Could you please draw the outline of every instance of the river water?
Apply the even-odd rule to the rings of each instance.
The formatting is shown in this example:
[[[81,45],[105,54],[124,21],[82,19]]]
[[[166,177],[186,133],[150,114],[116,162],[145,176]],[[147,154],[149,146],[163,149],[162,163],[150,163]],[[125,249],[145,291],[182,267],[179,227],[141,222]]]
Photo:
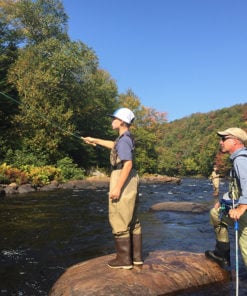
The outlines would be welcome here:
[[[41,192],[18,195],[0,199],[0,231],[1,235],[0,246],[0,295],[7,296],[46,296],[54,283],[67,268],[73,265],[86,260],[115,252],[113,239],[108,222],[107,189],[95,190],[60,190],[49,192]],[[157,212],[149,211],[153,204],[165,201],[189,201],[207,203],[213,203],[212,186],[207,179],[194,179],[184,178],[180,185],[172,184],[140,184],[140,196],[139,215],[143,229],[143,245],[144,257],[154,250],[178,250],[196,252],[203,252],[214,247],[214,237],[207,213],[202,214],[163,211]],[[235,281],[226,284],[202,289],[196,293],[182,294],[178,295],[195,295],[199,296],[208,295],[235,295]],[[240,271],[239,290],[239,296],[247,295],[247,274],[242,261],[241,255],[239,255],[239,267]],[[235,269],[235,241],[234,230],[230,231],[232,247],[232,268]],[[221,181],[220,188],[222,193],[227,191],[227,183]]]

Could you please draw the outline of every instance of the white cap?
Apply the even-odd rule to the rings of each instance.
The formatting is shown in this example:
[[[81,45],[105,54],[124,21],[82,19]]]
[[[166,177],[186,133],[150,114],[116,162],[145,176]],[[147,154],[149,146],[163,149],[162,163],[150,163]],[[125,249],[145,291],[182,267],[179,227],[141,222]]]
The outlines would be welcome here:
[[[117,109],[112,115],[109,115],[114,118],[117,118],[123,121],[128,124],[130,124],[134,121],[135,117],[134,113],[129,109],[127,108],[121,108]]]

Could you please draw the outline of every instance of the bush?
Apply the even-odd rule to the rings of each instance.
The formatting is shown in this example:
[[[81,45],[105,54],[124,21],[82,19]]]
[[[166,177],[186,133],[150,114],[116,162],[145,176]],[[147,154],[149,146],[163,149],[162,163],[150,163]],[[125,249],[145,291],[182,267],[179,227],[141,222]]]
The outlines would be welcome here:
[[[36,187],[38,186],[42,186],[47,185],[52,181],[54,180],[58,180],[58,182],[61,178],[61,174],[60,170],[52,166],[46,166],[38,167],[30,166],[26,166],[22,168],[28,173],[31,184]]]
[[[0,182],[3,183],[8,184],[14,182],[15,182],[19,185],[23,184],[28,183],[29,179],[29,177],[28,173],[21,170],[13,167],[5,163],[0,166]]]
[[[3,184],[9,184],[10,182],[8,178],[6,177],[8,176],[3,175],[5,174],[0,173],[0,183]]]
[[[57,162],[57,167],[45,165],[46,166],[23,165],[18,168],[13,167],[5,163],[0,166],[0,183],[8,184],[14,182],[20,185],[27,183],[31,183],[31,185],[35,187],[42,186],[50,184],[51,181],[55,180],[59,181],[78,180],[84,179],[85,175],[85,170],[80,168],[75,164],[73,162],[69,157],[66,157]]]
[[[78,165],[74,163],[73,162],[69,157],[65,157],[57,162],[57,166],[59,170],[60,168],[61,174],[61,175],[64,181],[73,180],[80,180],[84,179],[85,175],[85,170],[78,167]]]

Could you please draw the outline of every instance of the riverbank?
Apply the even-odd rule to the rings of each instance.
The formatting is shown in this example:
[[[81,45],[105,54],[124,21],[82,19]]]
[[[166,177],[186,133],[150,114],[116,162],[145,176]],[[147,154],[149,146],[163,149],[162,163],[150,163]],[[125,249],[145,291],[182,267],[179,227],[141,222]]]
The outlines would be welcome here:
[[[60,183],[56,181],[52,181],[50,184],[40,187],[35,187],[30,184],[19,185],[16,183],[12,183],[7,185],[2,183],[0,186],[0,196],[4,197],[2,196],[17,194],[25,194],[30,192],[43,191],[50,191],[60,189],[94,189],[105,188],[109,186],[109,182],[110,178],[107,176],[91,176],[93,177],[88,177],[82,180],[72,180],[64,183]],[[180,184],[182,179],[176,177],[172,177],[163,175],[146,175],[140,178],[140,183],[151,184],[158,184],[167,183]]]

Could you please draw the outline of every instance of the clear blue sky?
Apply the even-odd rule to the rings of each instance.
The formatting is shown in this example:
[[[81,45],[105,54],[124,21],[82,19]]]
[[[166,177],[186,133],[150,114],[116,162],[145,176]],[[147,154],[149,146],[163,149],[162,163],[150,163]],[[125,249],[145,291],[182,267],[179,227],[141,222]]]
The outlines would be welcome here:
[[[199,112],[203,113],[247,102],[247,0],[63,0],[65,11],[69,17],[69,34],[72,40],[80,40],[86,44],[94,50],[99,59],[100,67],[107,71],[116,82],[120,93],[124,93],[130,88],[139,97],[141,104],[161,112],[167,112],[168,122]]]

